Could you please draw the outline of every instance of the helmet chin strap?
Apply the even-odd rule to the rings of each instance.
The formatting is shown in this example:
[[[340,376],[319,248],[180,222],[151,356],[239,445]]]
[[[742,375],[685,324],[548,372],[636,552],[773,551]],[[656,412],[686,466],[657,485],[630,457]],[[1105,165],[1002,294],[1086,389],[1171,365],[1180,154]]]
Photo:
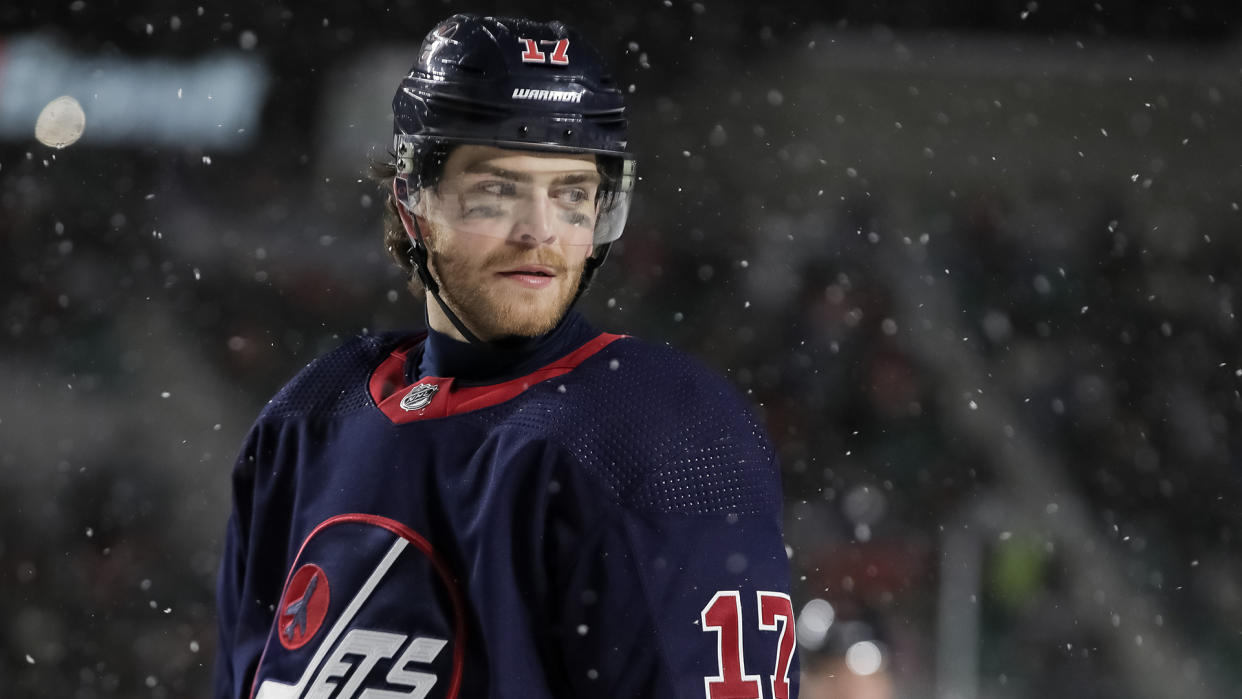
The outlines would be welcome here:
[[[566,313],[572,308],[586,291],[590,284],[596,272],[605,260],[610,250],[611,243],[604,243],[597,246],[590,257],[585,261],[583,272],[579,282],[578,288],[573,299],[567,308]]]
[[[435,300],[444,314],[467,342],[478,345],[484,345],[488,344],[472,332],[442,298],[439,291],[439,286],[430,271],[427,248],[416,217],[410,216],[415,230],[415,236],[412,240],[411,259],[418,277],[425,289]]]

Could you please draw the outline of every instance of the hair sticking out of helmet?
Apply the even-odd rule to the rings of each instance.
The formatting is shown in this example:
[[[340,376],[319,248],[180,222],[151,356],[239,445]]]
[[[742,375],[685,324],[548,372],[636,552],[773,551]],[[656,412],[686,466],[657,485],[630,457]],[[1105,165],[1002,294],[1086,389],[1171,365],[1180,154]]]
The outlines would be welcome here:
[[[422,188],[435,185],[451,147],[466,144],[595,155],[602,182],[597,190],[594,242],[598,249],[618,239],[623,231],[636,178],[634,158],[627,151],[627,127],[623,97],[598,53],[579,33],[562,23],[459,14],[442,21],[425,38],[416,64],[402,82],[393,100],[397,198],[410,210],[416,206]],[[604,250],[598,251],[590,271],[602,261]]]

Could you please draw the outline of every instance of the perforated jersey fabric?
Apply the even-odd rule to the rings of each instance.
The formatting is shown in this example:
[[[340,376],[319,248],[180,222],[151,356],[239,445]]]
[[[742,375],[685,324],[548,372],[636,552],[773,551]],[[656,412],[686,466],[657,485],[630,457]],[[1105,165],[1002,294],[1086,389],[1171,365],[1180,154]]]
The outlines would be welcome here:
[[[616,502],[638,510],[690,514],[763,512],[780,508],[776,457],[761,428],[731,386],[680,351],[651,345],[634,338],[624,338],[606,348],[572,373],[476,419],[518,425],[565,447],[587,471],[596,477]]]
[[[313,361],[272,398],[261,413],[260,420],[267,419],[297,418],[319,421],[374,407],[365,380],[358,381],[370,367],[374,367],[385,348],[394,347],[407,333],[390,332],[376,335],[360,335],[352,337],[339,347]]]
[[[484,431],[509,425],[542,435],[567,449],[618,503],[642,510],[696,514],[761,512],[780,507],[775,455],[761,427],[730,385],[684,353],[627,337],[606,348],[570,375],[547,382],[502,405],[460,416]],[[270,401],[262,418],[277,419],[298,416],[317,422],[376,407],[361,378],[409,335],[398,333],[358,336],[311,364]]]
[[[757,677],[754,697],[796,699],[798,670],[781,517],[780,483],[776,454],[740,396],[728,383],[679,351],[629,338],[607,339],[584,323],[566,324],[548,351],[554,357],[583,356],[556,377],[540,381],[508,380],[520,389],[482,407],[417,419],[412,408],[381,408],[410,392],[412,379],[400,371],[384,371],[415,356],[418,338],[408,333],[359,336],[307,366],[268,403],[252,429],[234,470],[234,506],[225,542],[218,597],[221,631],[215,696],[408,694],[431,676],[427,699],[566,699],[583,696],[700,698],[722,675],[721,658],[740,655],[745,677]],[[319,609],[316,623],[301,624],[291,609]],[[370,382],[374,376],[393,382],[378,399]],[[445,380],[431,401],[453,396],[453,382]]]

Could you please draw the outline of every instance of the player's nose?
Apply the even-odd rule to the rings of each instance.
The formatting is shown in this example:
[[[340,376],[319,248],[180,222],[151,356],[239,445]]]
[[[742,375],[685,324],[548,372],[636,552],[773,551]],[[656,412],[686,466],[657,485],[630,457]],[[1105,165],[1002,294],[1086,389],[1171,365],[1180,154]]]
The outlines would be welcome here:
[[[547,245],[555,242],[557,237],[553,220],[554,213],[550,210],[552,205],[548,202],[535,199],[525,203],[515,221],[510,233],[510,240],[521,244],[530,246]]]

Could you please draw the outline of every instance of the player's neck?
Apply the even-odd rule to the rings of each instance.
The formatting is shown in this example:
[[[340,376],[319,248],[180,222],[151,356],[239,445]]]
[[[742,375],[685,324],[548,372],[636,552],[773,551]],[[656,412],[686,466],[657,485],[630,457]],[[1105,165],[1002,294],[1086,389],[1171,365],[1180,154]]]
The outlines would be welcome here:
[[[597,333],[578,313],[570,311],[552,331],[536,337],[513,337],[503,338],[484,344],[470,343],[431,326],[416,368],[417,377],[431,376],[452,377],[462,381],[485,383],[516,378],[571,352]]]
[[[466,338],[448,317],[440,305],[428,295],[426,300],[425,317],[428,328],[459,342],[467,342]],[[482,340],[489,341],[493,338],[482,336],[472,327],[467,324],[467,328]]]

